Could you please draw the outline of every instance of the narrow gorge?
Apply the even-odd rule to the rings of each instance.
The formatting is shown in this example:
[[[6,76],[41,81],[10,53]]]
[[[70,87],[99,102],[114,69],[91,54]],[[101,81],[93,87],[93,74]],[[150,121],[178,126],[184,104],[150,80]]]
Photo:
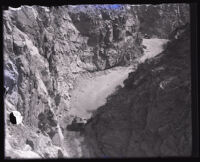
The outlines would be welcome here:
[[[149,5],[72,5],[47,7],[41,6],[22,6],[18,8],[11,7],[3,11],[4,75],[4,84],[5,92],[4,96],[5,118],[5,156],[12,159],[41,158],[83,158],[142,157],[191,156],[192,135],[191,116],[191,87],[190,46],[190,9],[189,4],[171,4]],[[16,119],[16,123],[11,122],[11,113]]]

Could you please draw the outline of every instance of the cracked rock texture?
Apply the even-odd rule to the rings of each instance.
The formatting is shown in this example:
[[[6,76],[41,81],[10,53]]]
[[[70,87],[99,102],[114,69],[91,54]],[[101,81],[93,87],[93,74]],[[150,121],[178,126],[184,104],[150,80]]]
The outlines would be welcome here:
[[[179,66],[169,61],[167,55],[162,57],[164,67],[160,67],[157,69],[164,69],[169,76],[157,77],[157,73],[152,73],[158,81],[145,80],[144,74],[151,74],[149,71],[137,72],[137,79],[141,78],[144,82],[137,81],[135,82],[142,85],[137,87],[140,91],[135,89],[129,90],[123,89],[119,91],[118,99],[114,98],[115,103],[110,101],[105,107],[109,107],[106,113],[98,113],[97,117],[88,123],[86,129],[86,138],[92,138],[88,141],[90,145],[88,150],[88,144],[83,143],[81,133],[66,131],[66,127],[71,124],[75,117],[68,114],[70,107],[70,93],[74,88],[74,83],[79,75],[85,73],[91,73],[108,69],[118,66],[127,66],[136,63],[136,60],[143,55],[142,36],[146,33],[150,34],[152,32],[141,26],[149,26],[147,20],[142,21],[142,17],[152,17],[152,6],[144,12],[142,7],[127,5],[118,10],[97,7],[73,6],[43,7],[41,6],[22,6],[19,8],[10,8],[3,12],[4,69],[4,85],[8,90],[4,100],[6,133],[5,144],[6,157],[15,158],[47,158],[93,156],[102,156],[105,154],[109,156],[116,156],[120,155],[127,156],[141,156],[189,154],[190,147],[184,148],[189,143],[190,145],[189,126],[184,125],[190,122],[188,116],[190,111],[186,97],[185,91],[190,89],[173,87],[180,82],[180,77],[185,77],[183,81],[180,85],[185,86],[190,83],[185,75],[190,70],[185,66],[190,66],[185,58],[189,52],[185,52],[181,55],[177,55],[180,51],[168,53],[175,53],[172,60],[175,62],[180,60]],[[157,7],[154,15],[160,18],[154,21],[169,23],[172,21],[176,23],[180,20],[182,24],[186,23],[188,20],[178,15],[187,15],[187,5],[180,5],[180,12],[173,17],[159,17],[161,11],[165,14],[172,12],[176,12],[177,7],[162,7]],[[169,90],[176,91],[172,94],[177,97],[177,111],[168,111],[167,103],[161,100],[168,97],[167,85]],[[157,37],[165,38],[175,29],[171,27],[169,31],[165,31],[164,25],[156,24],[155,31],[153,35]],[[16,125],[12,125],[9,120],[9,113],[16,110],[19,111],[23,117],[22,124]],[[153,99],[157,96],[160,103],[155,101],[150,103],[145,101],[149,99],[148,95]],[[147,69],[158,64],[151,63],[140,66]],[[167,132],[171,131],[180,132],[175,136],[167,136]],[[157,86],[158,82],[161,88],[151,92],[152,86]],[[176,126],[168,120],[174,119],[177,114]],[[160,104],[165,104],[162,110],[156,111]],[[178,130],[186,127],[184,134]],[[179,74],[176,76],[169,68],[175,68],[174,73]],[[154,138],[159,139],[157,144],[153,142]],[[185,50],[189,46],[184,46],[179,50]],[[129,83],[133,74],[132,73],[127,81]],[[83,145],[84,149],[81,151],[79,145]],[[160,112],[164,119],[161,123]],[[184,122],[180,123],[183,116],[185,117]],[[116,140],[116,144],[112,145],[112,140]],[[147,106],[141,105],[147,103],[151,104]],[[171,119],[166,114],[171,113]],[[143,98],[139,97],[141,95],[148,96]],[[169,110],[174,110],[173,105]],[[181,73],[185,67],[185,73]],[[175,95],[175,92],[183,96]],[[99,109],[103,112],[105,108]],[[171,63],[170,67],[165,67]],[[186,61],[184,65],[182,61]],[[127,92],[127,96],[123,95]],[[129,146],[123,147],[128,144]]]

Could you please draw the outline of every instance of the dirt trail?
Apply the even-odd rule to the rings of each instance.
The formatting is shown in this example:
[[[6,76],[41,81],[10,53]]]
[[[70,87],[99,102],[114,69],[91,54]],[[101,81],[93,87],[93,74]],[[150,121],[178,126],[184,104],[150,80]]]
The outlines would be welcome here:
[[[123,81],[128,77],[128,73],[132,71],[133,67],[129,66],[131,67],[117,67],[101,72],[97,72],[92,75],[87,75],[79,77],[76,88],[73,91],[71,95],[71,109],[69,113],[86,119],[91,117],[91,113],[92,111],[105,104],[106,102],[106,98],[115,91],[116,87],[119,85],[123,86]],[[161,52],[162,52],[162,45],[168,41],[165,39],[158,39],[154,38],[156,39],[143,39],[143,43],[147,48],[143,51],[145,52],[144,56],[140,58],[140,62],[143,62],[147,59],[155,56]]]

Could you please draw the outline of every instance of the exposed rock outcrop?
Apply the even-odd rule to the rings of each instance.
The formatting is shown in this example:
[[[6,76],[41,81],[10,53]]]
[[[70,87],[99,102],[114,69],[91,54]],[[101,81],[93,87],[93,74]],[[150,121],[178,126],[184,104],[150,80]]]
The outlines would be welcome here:
[[[125,51],[121,52],[120,54],[111,48],[104,54],[104,47],[100,45],[100,41],[95,47],[90,45],[94,38],[92,34],[86,35],[75,25],[70,16],[68,6],[53,7],[29,6],[23,6],[19,8],[11,8],[3,13],[4,45],[4,83],[7,93],[5,100],[6,117],[8,117],[9,113],[16,110],[22,114],[23,118],[23,124],[13,131],[14,128],[7,124],[8,132],[13,132],[9,138],[11,143],[15,137],[21,144],[21,150],[25,146],[26,140],[19,140],[14,133],[22,133],[32,129],[32,133],[36,136],[35,140],[31,138],[35,146],[37,145],[36,141],[40,140],[37,131],[44,140],[44,142],[52,142],[56,145],[55,148],[62,142],[55,142],[59,137],[57,127],[58,123],[62,131],[70,123],[66,122],[65,118],[68,114],[70,97],[69,91],[73,88],[73,84],[76,78],[80,73],[101,70],[115,66],[119,63],[118,58],[126,55]],[[112,23],[102,17],[99,23],[108,28],[106,32],[101,34],[105,34],[106,40],[101,40],[110,46],[114,45],[111,34]],[[38,153],[43,157],[57,157],[57,149],[45,150],[45,145],[38,145],[44,150],[39,150],[36,146],[33,150]],[[131,43],[135,47],[133,55],[137,56],[142,55],[142,51],[138,51],[140,44]],[[126,41],[121,41],[121,48],[126,45]],[[92,24],[91,27],[99,29],[96,25]],[[84,16],[89,19],[91,13]],[[48,111],[53,115],[49,118]],[[89,28],[84,32],[90,32]],[[24,131],[16,131],[21,128]],[[132,36],[131,41],[135,41]]]
[[[121,10],[121,9],[109,9],[102,7],[98,7],[98,5],[94,6],[83,5],[81,6],[69,6],[69,13],[75,26],[79,30],[81,35],[87,36],[89,38],[87,43],[93,50],[94,55],[93,58],[95,64],[99,70],[102,70],[119,65],[123,65],[130,64],[134,58],[141,56],[143,52],[141,46],[141,38],[138,32],[139,21],[136,15],[132,13],[125,9]]]

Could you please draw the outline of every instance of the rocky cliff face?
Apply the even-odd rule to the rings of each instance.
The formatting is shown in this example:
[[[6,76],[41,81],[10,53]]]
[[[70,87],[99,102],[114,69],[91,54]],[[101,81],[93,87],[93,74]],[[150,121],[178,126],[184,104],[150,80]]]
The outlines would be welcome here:
[[[142,55],[141,41],[141,38],[138,32],[139,22],[136,16],[130,12],[126,9],[122,10],[116,9],[99,8],[98,6],[94,7],[95,6],[86,6],[69,6],[69,13],[75,26],[79,30],[81,34],[88,37],[88,45],[93,48],[94,58],[94,63],[99,70],[101,70],[115,66],[120,65],[124,65],[129,64],[136,58]]]
[[[5,11],[4,14],[4,46],[5,86],[9,88],[8,94],[6,97],[6,112],[7,114],[15,109],[21,113],[23,117],[23,125],[16,126],[8,125],[8,130],[7,134],[11,134],[11,136],[8,144],[15,148],[13,145],[17,146],[19,150],[23,150],[27,144],[25,142],[27,138],[32,141],[35,147],[29,150],[34,151],[42,157],[57,157],[57,153],[61,144],[56,144],[53,140],[54,135],[58,134],[57,127],[57,123],[59,114],[67,111],[68,107],[68,90],[72,87],[73,77],[72,73],[83,70],[77,66],[77,54],[76,52],[81,45],[81,40],[79,39],[80,43],[72,42],[78,35],[78,31],[76,29],[70,22],[70,18],[64,8],[54,9],[56,8],[31,7],[25,6],[18,9]],[[58,18],[58,13],[63,16]],[[62,82],[62,80],[68,80],[68,82]],[[12,156],[12,153],[8,153],[8,156]],[[69,29],[73,30],[74,33],[70,32]],[[58,19],[60,24],[56,23]]]
[[[136,60],[143,55],[143,50],[141,45],[142,39],[140,31],[141,21],[138,15],[127,5],[119,10],[96,7],[94,8],[81,6],[77,7],[69,6],[52,7],[30,6],[25,6],[15,9],[11,8],[3,12],[4,52],[4,86],[8,89],[4,104],[5,105],[6,147],[6,156],[14,158],[45,158],[78,156],[77,145],[71,144],[75,141],[73,136],[80,136],[73,132],[63,132],[73,119],[68,113],[70,108],[70,91],[74,88],[76,79],[81,73],[89,73],[109,69],[116,66],[124,66],[135,63]],[[19,111],[23,117],[23,124],[16,125],[12,125],[9,120],[9,113],[15,110]],[[93,156],[101,156],[101,153],[90,153],[86,152],[79,155],[86,154]],[[86,131],[87,137],[90,137],[90,123]],[[66,136],[68,145],[64,146],[62,141]],[[125,127],[120,126],[127,129],[127,122]],[[93,149],[92,142],[90,149]],[[123,113],[131,114],[126,111]],[[92,135],[92,139],[96,140]],[[97,120],[96,118],[92,123]]]
[[[144,157],[167,156],[187,156],[191,155],[191,146],[192,142],[191,135],[191,105],[190,54],[190,36],[189,27],[187,26],[183,31],[180,37],[171,41],[167,46],[164,52],[152,59],[140,65],[135,72],[130,73],[128,79],[124,81],[125,87],[120,89],[114,94],[107,99],[107,103],[98,109],[91,120],[86,125],[85,131],[86,141],[90,151],[90,156],[97,157]]]
[[[139,27],[140,32],[144,34],[148,34],[149,36],[163,38],[167,39],[170,38],[171,34],[176,28],[185,24],[189,22],[190,20],[190,9],[188,4],[162,4],[160,5],[152,5],[132,6],[131,8],[133,12],[137,15],[140,22],[140,29]]]
[[[74,22],[74,15],[68,15],[69,10],[67,6],[57,7],[22,6],[21,8],[5,10],[3,16],[4,23],[3,27],[4,31],[4,62],[5,86],[8,90],[5,103],[7,116],[12,110],[17,110],[22,114],[24,127],[18,126],[24,131],[28,131],[33,128],[35,136],[37,136],[37,131],[55,145],[61,147],[61,143],[54,141],[54,136],[58,136],[58,124],[63,131],[67,124],[63,119],[69,109],[69,103],[70,97],[69,92],[73,87],[73,83],[79,74],[85,72],[90,72],[107,69],[120,64],[123,65],[131,61],[130,54],[132,58],[142,55],[140,43],[135,43],[141,38],[129,35],[127,39],[126,34],[116,38],[121,40],[113,40],[112,22],[104,17],[96,20],[96,17],[90,18],[93,14],[86,13],[82,15],[82,12],[75,14],[75,16],[80,16],[80,21],[88,24],[80,24],[84,27],[90,26],[84,29],[78,27],[78,23]],[[35,148],[32,150],[43,156],[56,157],[58,153],[51,153]],[[21,144],[20,149],[24,148],[26,139],[19,140],[13,133],[9,141],[12,145],[14,139],[18,140],[17,145]],[[95,36],[96,30],[106,30]],[[17,127],[9,125],[10,132]],[[117,20],[116,25],[122,25],[121,21]],[[94,41],[95,37],[102,40],[98,42]],[[131,26],[137,26],[134,20]],[[129,53],[124,50],[131,50],[133,53]],[[126,31],[124,24],[122,32]],[[33,142],[35,143],[33,137],[30,137]],[[89,23],[83,19],[89,19]],[[136,30],[133,34],[137,34]],[[123,49],[119,52],[119,48]],[[124,23],[129,20],[124,20]],[[117,34],[120,34],[120,30]]]

